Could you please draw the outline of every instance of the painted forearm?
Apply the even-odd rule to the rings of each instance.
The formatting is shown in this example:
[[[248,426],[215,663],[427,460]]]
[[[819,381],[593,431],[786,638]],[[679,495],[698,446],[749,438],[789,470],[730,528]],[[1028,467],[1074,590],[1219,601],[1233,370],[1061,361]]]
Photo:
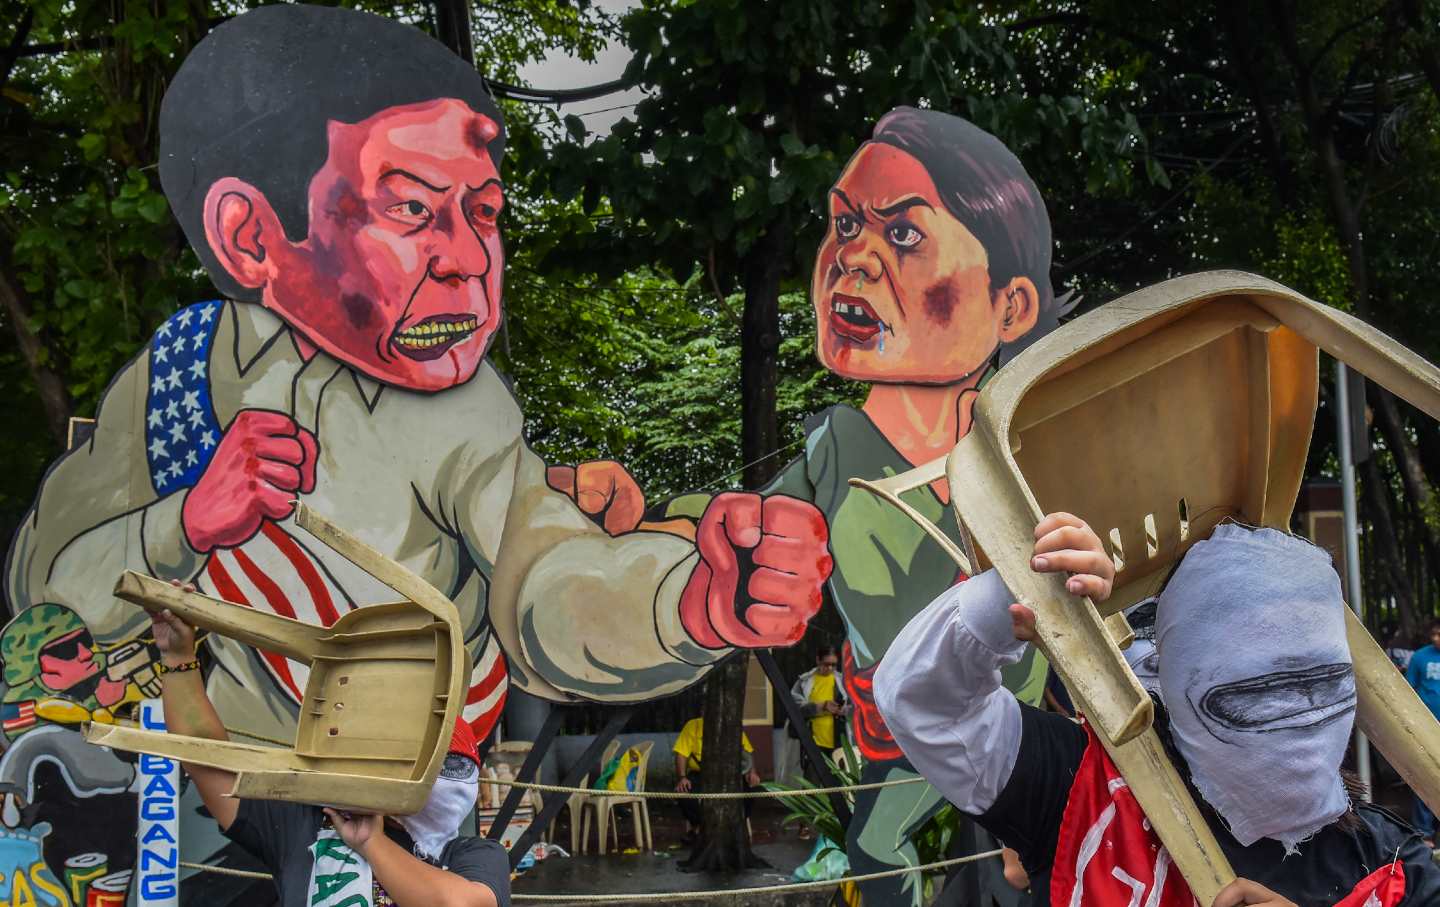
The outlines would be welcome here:
[[[364,846],[363,855],[369,863],[375,878],[399,907],[495,907],[497,902],[494,893],[488,886],[462,878],[454,873],[432,866],[404,850],[383,834],[379,834]]]

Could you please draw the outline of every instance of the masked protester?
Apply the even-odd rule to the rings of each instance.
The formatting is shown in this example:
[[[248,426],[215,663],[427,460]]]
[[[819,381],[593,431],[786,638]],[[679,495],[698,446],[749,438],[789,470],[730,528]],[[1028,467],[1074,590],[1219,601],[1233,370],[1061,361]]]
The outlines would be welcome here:
[[[318,806],[228,797],[235,779],[230,772],[197,765],[183,764],[224,835],[259,857],[275,877],[281,907],[508,907],[510,902],[508,858],[499,843],[459,834],[462,821],[474,810],[479,788],[479,757],[474,737],[466,723],[457,720],[448,754],[425,806],[414,815],[394,817],[346,813]],[[209,698],[195,658],[194,630],[167,611],[151,619],[165,669],[162,694],[168,729],[172,733],[219,740],[228,736]]]
[[[1440,903],[1440,872],[1416,832],[1382,809],[1360,801],[1340,770],[1353,722],[1356,694],[1338,577],[1322,549],[1276,530],[1224,525],[1189,551],[1158,598],[1154,623],[1156,728],[1229,861],[1241,878],[1218,894],[1214,907],[1416,907]],[[876,675],[877,706],[907,757],[948,798],[1020,854],[1039,905],[1191,907],[1194,898],[1091,728],[1020,704],[1000,686],[1000,668],[1017,660],[1035,635],[1033,611],[1017,603],[992,570],[941,594],[901,632]],[[1072,573],[1066,588],[1099,601],[1109,596],[1114,570],[1097,536],[1081,520],[1056,513],[1037,526],[1033,570]]]

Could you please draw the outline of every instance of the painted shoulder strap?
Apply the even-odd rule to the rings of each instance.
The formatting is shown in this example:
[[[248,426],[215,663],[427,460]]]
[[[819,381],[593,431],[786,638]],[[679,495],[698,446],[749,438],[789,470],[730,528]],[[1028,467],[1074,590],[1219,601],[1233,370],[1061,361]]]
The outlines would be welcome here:
[[[209,462],[222,434],[212,403],[208,375],[211,349],[224,305],[218,300],[194,304],[175,313],[160,325],[150,343],[150,381],[147,393],[145,422],[147,467],[156,493],[162,496],[195,485]]]

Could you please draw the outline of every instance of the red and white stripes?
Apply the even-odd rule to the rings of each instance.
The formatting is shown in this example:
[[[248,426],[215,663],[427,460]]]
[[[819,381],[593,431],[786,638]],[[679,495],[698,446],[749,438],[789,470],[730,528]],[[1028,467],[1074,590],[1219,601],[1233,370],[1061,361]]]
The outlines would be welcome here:
[[[331,627],[340,616],[356,607],[300,543],[273,522],[263,521],[261,531],[239,548],[214,550],[196,583],[205,593],[238,604],[320,626]],[[494,727],[502,711],[509,683],[504,656],[496,639],[487,631],[473,668],[462,716],[482,741]],[[262,649],[260,653],[269,672],[288,697],[296,703],[301,702],[309,671],[308,665]]]

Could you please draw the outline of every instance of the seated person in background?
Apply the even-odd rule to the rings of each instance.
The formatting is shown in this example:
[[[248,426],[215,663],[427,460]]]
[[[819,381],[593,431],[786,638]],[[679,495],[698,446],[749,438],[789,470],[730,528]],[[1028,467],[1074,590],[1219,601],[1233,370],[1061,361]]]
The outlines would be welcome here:
[[[344,813],[331,809],[279,801],[237,799],[227,796],[235,781],[231,772],[184,763],[206,806],[225,835],[258,857],[275,877],[280,907],[505,907],[510,904],[508,855],[498,842],[458,835],[461,822],[474,808],[478,793],[479,757],[469,726],[458,720],[450,751],[425,807],[413,816],[395,817]],[[152,617],[152,630],[165,667],[162,696],[169,733],[219,740],[228,736],[209,698],[195,656],[194,630],[168,611]]]
[[[1159,701],[1154,725],[1232,866],[1241,877],[1218,894],[1214,907],[1416,907],[1440,903],[1440,873],[1418,834],[1385,811],[1362,801],[1340,772],[1357,702],[1338,577],[1321,548],[1274,530],[1222,525],[1188,552],[1159,596],[1156,617]],[[1190,907],[1193,897],[1090,727],[1020,704],[1000,686],[1000,667],[1016,660],[1035,637],[1035,613],[1015,600],[992,570],[948,590],[911,621],[889,650],[874,683],[880,711],[908,758],[944,795],[1019,853],[1041,905]],[[1039,523],[1032,568],[1039,572],[1069,572],[1068,591],[1102,601],[1109,595],[1115,570],[1093,530],[1071,515],[1055,513]]]
[[[677,781],[675,788],[677,793],[702,792],[700,775],[703,741],[703,718],[697,717],[687,721],[681,731],[673,748]],[[742,790],[751,791],[759,788],[760,778],[754,767],[753,746],[742,729],[741,736],[742,751],[741,760]],[[678,803],[686,824],[684,842],[689,843],[694,841],[701,827],[701,814],[699,800],[679,799]],[[744,802],[745,817],[750,818],[753,800],[747,798]]]

